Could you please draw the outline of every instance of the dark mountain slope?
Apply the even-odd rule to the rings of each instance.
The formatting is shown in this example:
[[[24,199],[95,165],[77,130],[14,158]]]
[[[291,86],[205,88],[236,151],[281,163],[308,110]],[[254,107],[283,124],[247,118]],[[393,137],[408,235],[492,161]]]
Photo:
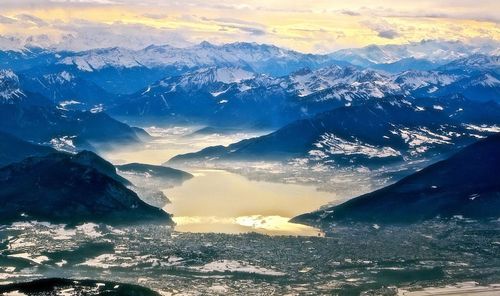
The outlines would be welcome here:
[[[86,151],[87,155],[72,155],[59,153],[41,157],[27,158],[21,162],[12,164],[0,169],[0,223],[6,223],[26,219],[32,219],[60,223],[75,224],[87,222],[101,222],[115,224],[126,224],[144,222],[150,222],[173,223],[169,215],[160,209],[147,205],[132,191],[126,188],[124,184],[102,172],[103,166],[101,162],[96,166],[96,160],[89,161],[89,155]]]
[[[163,166],[154,165],[138,163],[128,163],[130,164],[118,165],[115,167],[121,172],[126,174],[130,174],[143,175],[148,177],[173,180],[181,182],[189,179],[194,176],[190,174],[181,170]]]
[[[348,201],[340,205],[296,217],[291,221],[299,223],[320,225],[335,222],[411,223],[439,217],[447,218],[457,215],[480,220],[500,218],[500,134],[496,134],[465,148],[448,159],[438,162],[387,187],[361,196]]]
[[[0,132],[0,167],[11,163],[20,161],[28,157],[35,156],[42,156],[53,153],[57,151],[51,147],[39,145],[32,143],[24,141],[16,137],[6,133]]]

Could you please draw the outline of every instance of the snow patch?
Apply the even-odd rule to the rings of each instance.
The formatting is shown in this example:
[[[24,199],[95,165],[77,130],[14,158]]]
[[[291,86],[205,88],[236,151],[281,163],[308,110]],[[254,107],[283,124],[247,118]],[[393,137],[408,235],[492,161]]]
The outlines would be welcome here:
[[[215,272],[232,272],[264,275],[273,276],[282,276],[286,275],[285,273],[271,269],[255,266],[243,261],[227,260],[221,260],[208,263],[202,266],[192,267],[191,269],[206,273]]]
[[[331,133],[326,133],[321,135],[321,139],[313,145],[318,149],[309,150],[309,155],[314,158],[322,159],[332,155],[363,155],[372,158],[376,157],[380,158],[391,157],[396,157],[401,155],[400,152],[390,147],[379,147],[362,142],[357,139],[350,141],[339,137]]]

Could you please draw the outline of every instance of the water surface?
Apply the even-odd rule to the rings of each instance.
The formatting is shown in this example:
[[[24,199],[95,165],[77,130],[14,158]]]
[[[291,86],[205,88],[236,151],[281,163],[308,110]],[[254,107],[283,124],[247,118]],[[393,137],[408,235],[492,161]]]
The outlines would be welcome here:
[[[222,170],[197,169],[189,172],[196,176],[192,179],[186,182],[181,186],[164,190],[172,203],[164,207],[167,212],[174,214],[174,221],[178,224],[176,229],[180,231],[197,232],[241,233],[252,231],[269,234],[302,235],[318,235],[318,231],[313,228],[288,222],[288,220],[297,215],[314,210],[332,201],[334,194],[327,192],[319,191],[313,186],[255,181],[250,180],[243,176]]]

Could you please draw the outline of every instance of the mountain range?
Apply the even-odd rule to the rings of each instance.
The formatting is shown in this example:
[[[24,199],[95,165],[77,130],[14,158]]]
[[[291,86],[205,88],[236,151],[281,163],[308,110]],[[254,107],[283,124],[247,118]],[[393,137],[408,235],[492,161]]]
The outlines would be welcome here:
[[[436,40],[429,40],[400,45],[372,46],[355,49],[345,49],[329,54],[306,54],[270,45],[243,42],[220,45],[211,44],[206,41],[194,46],[183,48],[177,48],[166,45],[152,45],[140,50],[133,50],[115,47],[111,48],[95,49],[80,52],[62,51],[48,48],[31,47],[0,51],[0,62],[4,68],[9,68],[20,74],[33,78],[65,72],[89,81],[114,94],[133,93],[162,78],[179,75],[202,68],[217,67],[234,67],[260,74],[265,74],[276,77],[285,76],[304,68],[314,69],[334,65],[346,66],[353,65],[394,73],[407,70],[431,70],[455,60],[468,57],[474,54],[499,56],[498,47],[493,44],[480,44],[476,45]]]
[[[460,96],[455,97],[410,99],[403,97],[393,97],[367,101],[363,104],[341,107],[304,119],[293,122],[270,134],[237,142],[226,147],[222,146],[208,147],[198,152],[175,156],[169,163],[257,160],[272,160],[289,161],[297,158],[311,164],[338,165],[377,166],[414,159],[427,158],[453,151],[476,140],[500,131],[500,104],[493,102],[482,102],[472,101]]]
[[[410,97],[441,97],[461,94],[472,100],[483,101],[500,101],[499,59],[495,57],[473,55],[459,62],[465,66],[472,60],[476,61],[477,71],[458,71],[454,65],[450,71],[440,70],[422,71],[410,70],[395,74],[386,74],[379,71],[349,66],[334,65],[313,70],[303,69],[282,77],[274,77],[264,74],[259,74],[239,68],[204,68],[178,76],[163,79],[130,96],[122,98],[109,112],[114,115],[136,117],[152,117],[158,120],[202,122],[213,125],[281,126],[294,120],[309,117],[315,114],[338,107],[362,103],[368,100],[398,95]]]
[[[99,110],[80,111],[76,110],[69,110],[60,105],[53,104],[50,100],[38,93],[33,93],[23,89],[18,76],[10,70],[0,70],[0,131],[12,134],[22,139],[38,143],[49,144],[60,150],[73,151],[80,149],[93,149],[97,146],[140,142],[138,134],[142,135],[144,131],[133,128],[112,118]]]
[[[355,65],[366,67],[379,67],[384,71],[384,66],[391,67],[398,64],[407,64],[415,70],[429,70],[431,65],[442,65],[458,59],[464,58],[474,54],[499,55],[499,50],[497,44],[467,44],[457,41],[425,40],[418,42],[412,42],[400,45],[370,45],[362,48],[344,49],[337,51],[330,55],[337,59],[347,61]],[[428,68],[423,69],[418,67]]]
[[[276,136],[292,130],[288,125],[309,129],[303,122],[330,122],[328,126],[306,139],[299,145],[280,150],[278,145],[263,152],[262,157],[279,154],[282,158],[297,157],[312,159],[317,147],[356,146],[363,151],[382,149],[383,158],[403,159],[433,151],[432,147],[421,148],[403,137],[423,137],[441,147],[466,144],[471,137],[481,137],[496,129],[497,120],[489,118],[470,121],[471,109],[477,108],[476,113],[496,114],[497,104],[500,99],[500,62],[497,47],[489,45],[471,45],[458,42],[423,41],[401,45],[371,46],[359,49],[350,49],[322,55],[305,54],[272,46],[252,43],[239,43],[216,45],[206,42],[187,48],[176,48],[169,46],[152,46],[139,50],[116,48],[98,49],[81,52],[58,51],[39,48],[0,52],[0,59],[8,70],[0,71],[0,130],[37,143],[51,144],[61,150],[74,151],[103,145],[139,142],[148,133],[117,121],[109,116],[143,121],[190,124],[204,124],[217,127],[277,128]],[[396,127],[381,123],[383,132],[362,122],[349,122],[349,128],[365,128],[381,139],[396,137],[406,144],[375,141],[358,134],[345,137],[335,122],[346,122],[349,111],[365,108],[368,115],[377,114],[379,105],[400,117],[421,118],[413,122],[392,122]],[[217,157],[230,158],[251,154],[237,149],[226,155],[223,148],[209,148],[220,153]],[[413,114],[420,111],[424,114],[436,112],[440,123],[419,122],[426,116]],[[398,98],[398,111],[385,105],[392,98]],[[326,150],[315,156],[331,161]],[[299,141],[282,138],[281,146]],[[459,123],[463,112],[469,121]],[[449,134],[465,135],[464,140]],[[427,65],[415,68],[415,63]],[[333,115],[344,119],[334,120]],[[380,158],[366,155],[370,159]]]

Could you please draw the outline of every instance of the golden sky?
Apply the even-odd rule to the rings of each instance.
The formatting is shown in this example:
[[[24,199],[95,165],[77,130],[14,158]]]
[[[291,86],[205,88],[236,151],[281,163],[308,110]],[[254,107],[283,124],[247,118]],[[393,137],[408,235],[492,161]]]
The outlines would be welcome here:
[[[398,44],[427,39],[435,39],[468,41],[489,40],[500,41],[500,1],[480,0],[471,1],[467,0],[376,1],[354,0],[348,1],[324,0],[292,1],[277,0],[231,1],[224,0],[212,1],[190,0],[185,1],[74,0],[0,0],[0,44],[27,40],[44,45],[54,45],[70,49],[83,49],[95,47],[121,46],[138,48],[152,43],[185,46],[206,40],[213,43],[225,43],[239,41],[252,41],[272,44],[305,52],[328,52],[340,48],[364,46],[370,44]]]

